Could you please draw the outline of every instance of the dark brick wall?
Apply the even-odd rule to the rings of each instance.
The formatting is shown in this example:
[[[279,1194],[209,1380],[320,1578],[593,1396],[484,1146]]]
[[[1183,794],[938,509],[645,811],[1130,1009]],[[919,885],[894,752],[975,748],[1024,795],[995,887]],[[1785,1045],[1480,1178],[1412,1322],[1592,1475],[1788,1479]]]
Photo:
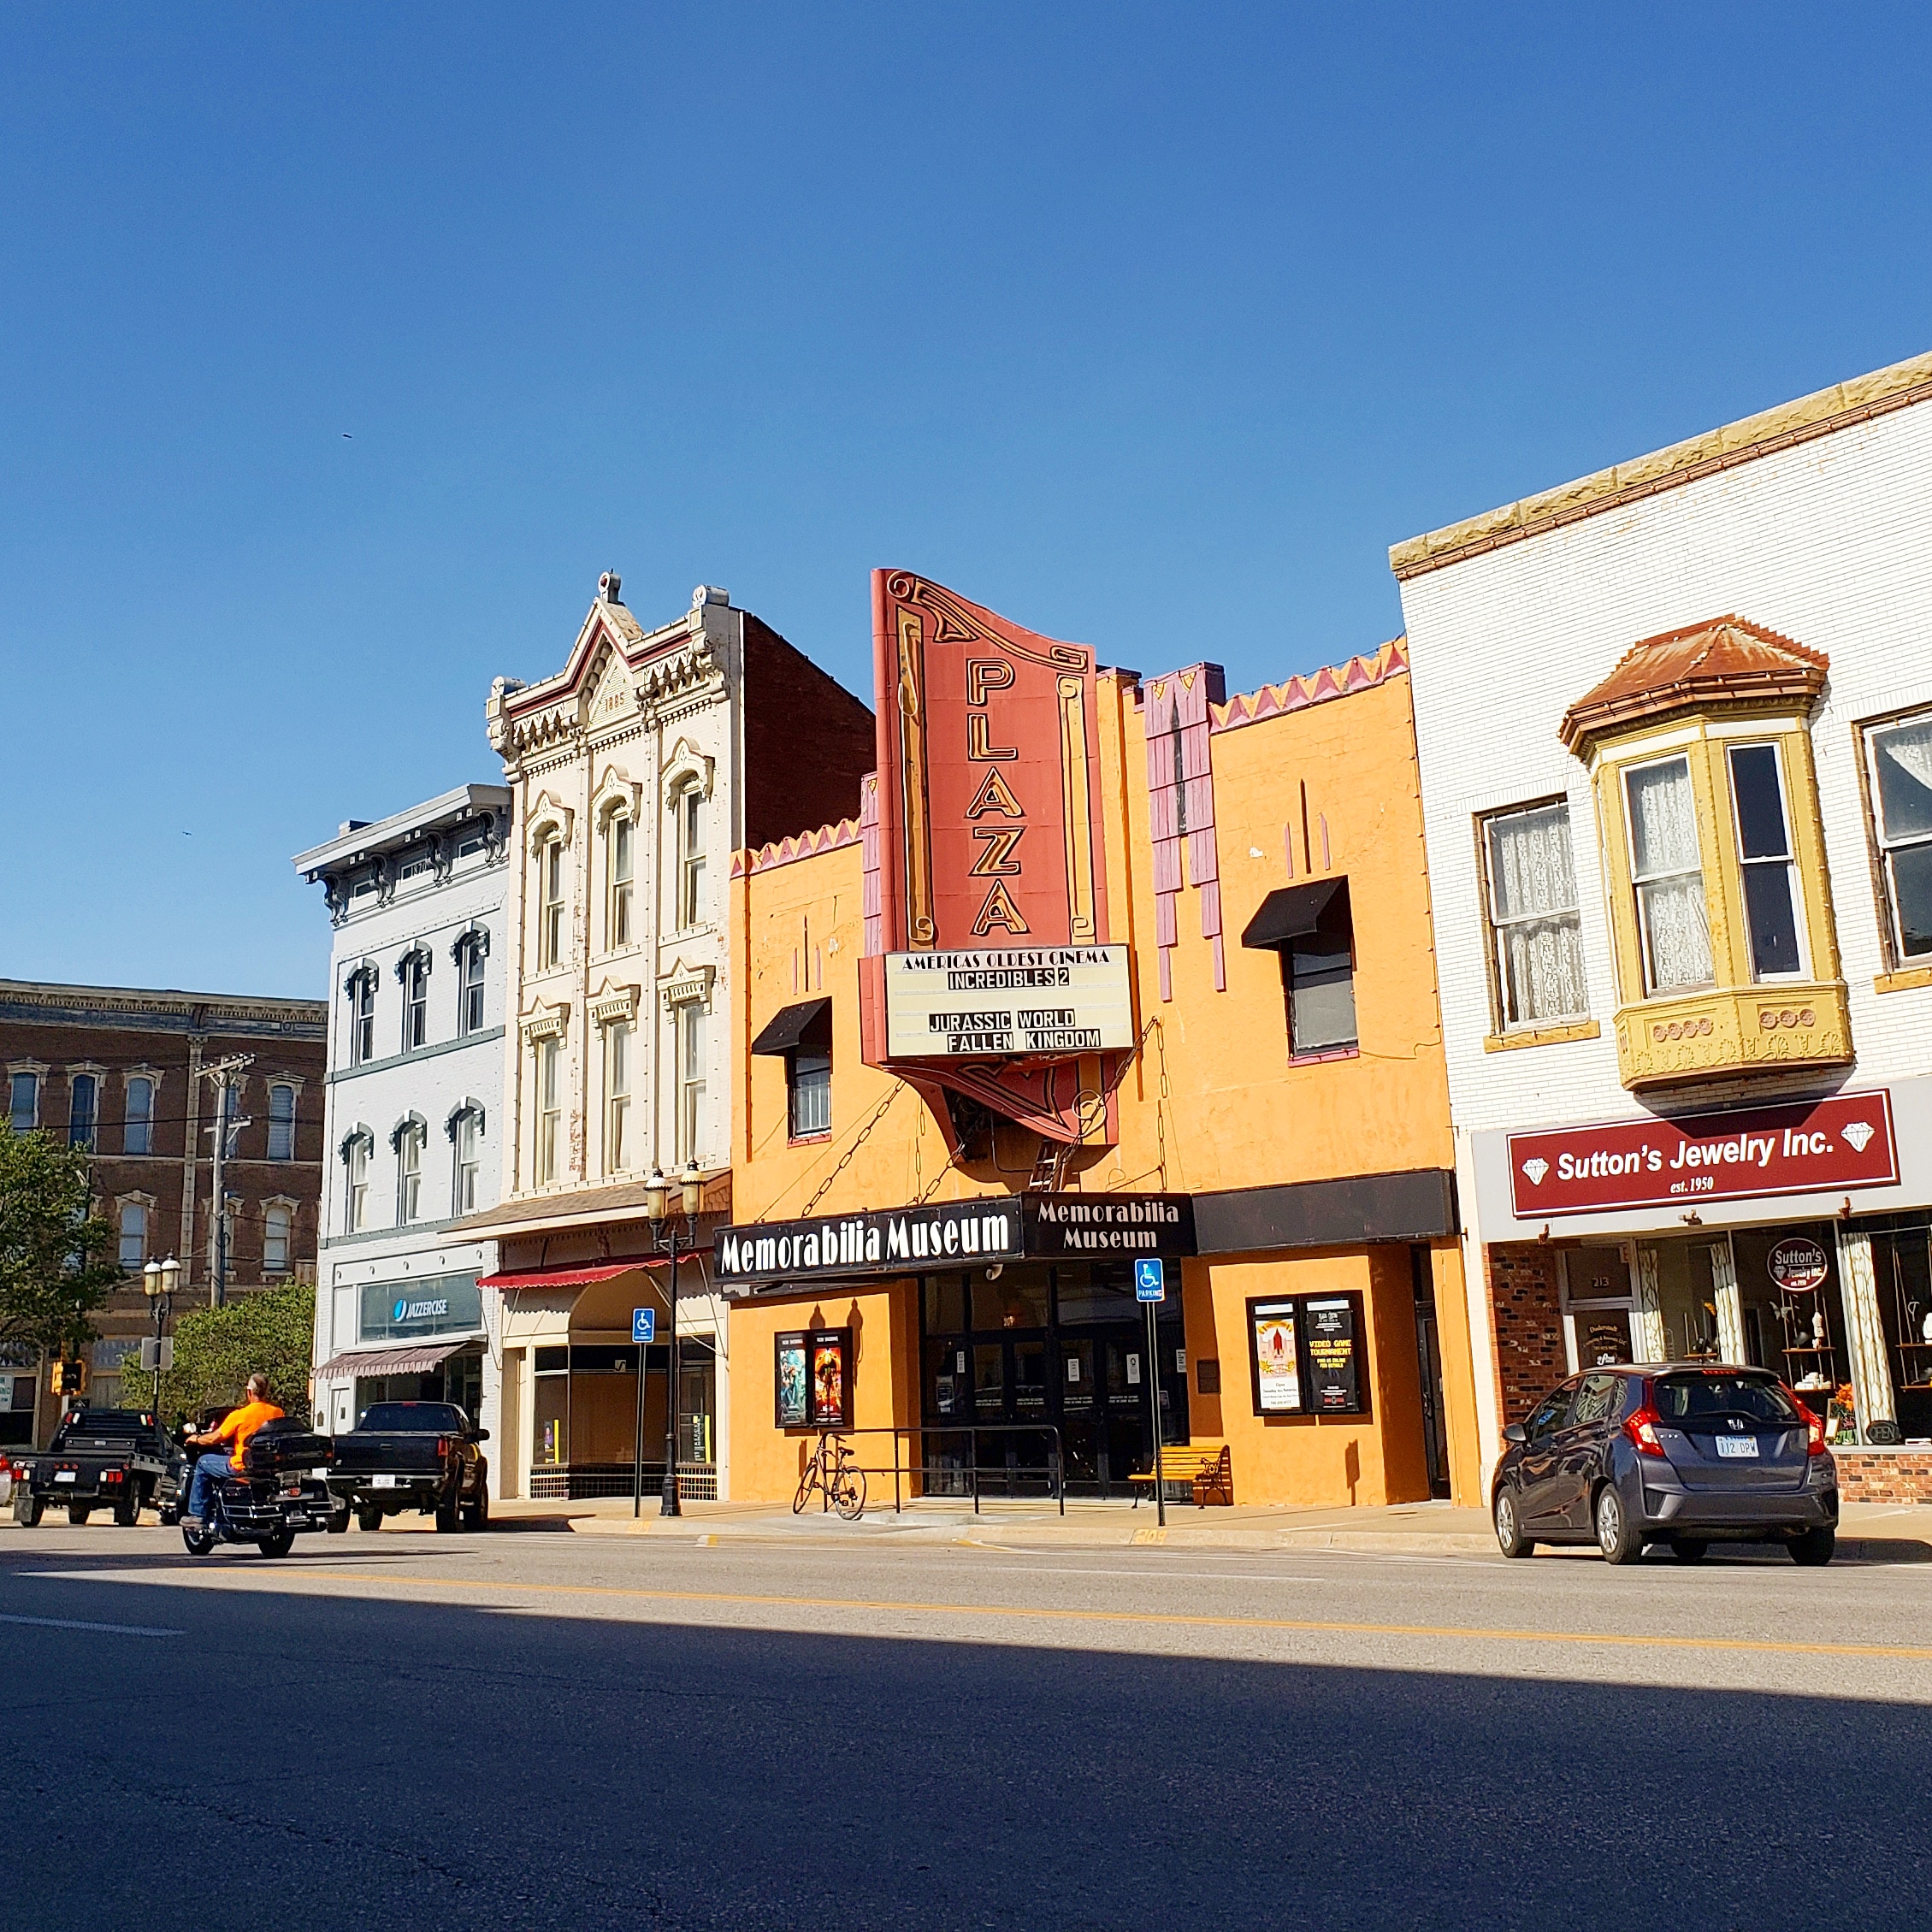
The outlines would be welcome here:
[[[1492,1319],[1499,1397],[1504,1424],[1522,1420],[1548,1391],[1569,1374],[1560,1309],[1557,1251],[1542,1244],[1498,1245],[1485,1250],[1485,1262]]]
[[[753,614],[745,617],[745,839],[751,848],[859,814],[860,779],[877,764],[875,722],[871,710]]]

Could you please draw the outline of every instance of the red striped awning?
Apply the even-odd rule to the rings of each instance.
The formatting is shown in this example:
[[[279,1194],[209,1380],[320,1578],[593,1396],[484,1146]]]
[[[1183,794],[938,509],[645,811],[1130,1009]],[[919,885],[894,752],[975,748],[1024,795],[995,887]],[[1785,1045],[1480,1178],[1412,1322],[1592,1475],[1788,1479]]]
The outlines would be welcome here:
[[[439,1342],[393,1349],[353,1351],[336,1356],[314,1372],[316,1380],[342,1376],[372,1377],[425,1373],[440,1366],[449,1356],[479,1344],[477,1337],[473,1336],[449,1342]]]
[[[592,1264],[565,1264],[554,1267],[504,1272],[479,1277],[478,1287],[502,1291],[532,1290],[585,1286],[661,1265],[655,1258],[643,1257]]]

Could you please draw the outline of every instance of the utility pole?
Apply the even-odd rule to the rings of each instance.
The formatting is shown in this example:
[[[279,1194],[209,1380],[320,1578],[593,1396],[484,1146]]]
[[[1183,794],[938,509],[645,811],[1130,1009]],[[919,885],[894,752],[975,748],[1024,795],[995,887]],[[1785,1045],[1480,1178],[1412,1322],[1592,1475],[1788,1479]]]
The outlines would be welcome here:
[[[246,1118],[231,1115],[235,1075],[253,1063],[253,1055],[236,1055],[201,1066],[200,1074],[212,1081],[216,1090],[215,1123],[204,1131],[213,1133],[211,1210],[215,1217],[215,1263],[210,1292],[210,1308],[224,1306],[227,1267],[227,1226],[224,1194],[224,1167],[230,1135],[249,1123]]]

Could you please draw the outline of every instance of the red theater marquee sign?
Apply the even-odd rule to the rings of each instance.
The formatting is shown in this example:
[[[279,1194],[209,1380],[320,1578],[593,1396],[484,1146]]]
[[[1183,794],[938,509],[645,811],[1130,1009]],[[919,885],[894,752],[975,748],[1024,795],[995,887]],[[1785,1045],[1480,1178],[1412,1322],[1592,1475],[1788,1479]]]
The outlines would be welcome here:
[[[1898,1179],[1897,1152],[1888,1093],[1882,1090],[1806,1103],[1791,1103],[1663,1120],[1597,1124],[1508,1137],[1514,1212],[1521,1221],[1627,1208],[1653,1208],[1710,1200],[1811,1193],[1894,1185]]]
[[[1080,1095],[1108,1091],[1113,1055],[1133,1046],[1127,948],[1109,943],[1102,845],[1095,658],[1091,649],[1037,635],[909,572],[880,570],[873,574],[876,707],[878,722],[877,952],[866,960],[864,1030],[868,1061],[890,1066],[935,1098],[947,1088],[1054,1138],[1081,1137]]]

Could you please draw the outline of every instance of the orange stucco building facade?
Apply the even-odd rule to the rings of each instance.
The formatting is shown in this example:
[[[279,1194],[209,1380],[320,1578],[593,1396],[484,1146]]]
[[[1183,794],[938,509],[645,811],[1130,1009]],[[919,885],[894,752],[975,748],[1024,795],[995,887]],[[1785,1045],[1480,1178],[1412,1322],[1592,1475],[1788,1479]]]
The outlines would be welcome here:
[[[1227,1450],[1236,1503],[1315,1506],[1480,1497],[1475,1411],[1407,665],[1400,641],[1334,669],[1228,700],[1211,665],[1154,678],[1102,668],[960,602],[936,622],[921,674],[936,691],[956,652],[986,722],[963,734],[964,777],[901,783],[921,688],[892,690],[886,622],[915,623],[896,606],[881,620],[881,771],[866,782],[863,817],[736,857],[730,889],[733,1226],[720,1235],[715,1273],[729,1305],[733,1497],[789,1500],[823,1428],[848,1426],[860,1463],[877,1472],[899,1463],[902,1493],[1068,1490],[1125,1498],[1149,1465],[1155,1413],[1163,1440]],[[925,965],[1091,972],[1097,990],[1059,1006],[1000,1009],[922,1018],[952,1058],[907,1058],[893,973],[917,978],[921,857],[904,858],[927,798],[1007,799],[974,825],[959,903],[992,908],[984,952],[930,953]],[[1039,826],[1033,797],[1058,783],[1053,885],[1090,948],[1053,952],[1016,865],[1011,895],[982,896]],[[1001,651],[1058,679],[1060,748],[1031,758],[1026,712],[1001,712]],[[1152,1329],[1132,1293],[1136,1258],[1161,1256],[1167,1291]]]

